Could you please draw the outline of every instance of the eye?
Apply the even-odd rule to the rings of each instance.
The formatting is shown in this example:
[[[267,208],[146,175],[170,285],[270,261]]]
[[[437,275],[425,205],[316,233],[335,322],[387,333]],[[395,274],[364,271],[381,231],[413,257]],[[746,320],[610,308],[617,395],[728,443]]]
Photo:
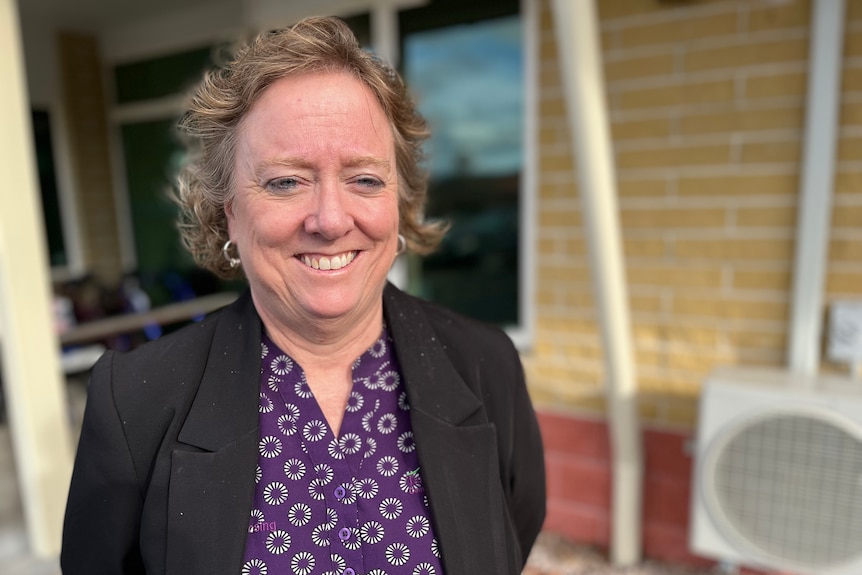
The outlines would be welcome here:
[[[297,188],[299,183],[298,179],[294,177],[284,177],[271,180],[265,185],[267,189],[277,192],[284,192],[291,191]]]
[[[372,189],[376,189],[381,187],[384,185],[383,181],[377,178],[370,176],[360,176],[353,181],[359,186],[363,188]]]

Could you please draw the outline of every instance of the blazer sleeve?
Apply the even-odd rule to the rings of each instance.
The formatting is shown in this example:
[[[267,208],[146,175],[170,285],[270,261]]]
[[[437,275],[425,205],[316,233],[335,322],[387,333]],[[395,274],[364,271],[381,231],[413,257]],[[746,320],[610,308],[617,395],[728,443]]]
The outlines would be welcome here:
[[[508,488],[510,495],[510,510],[522,553],[522,561],[526,564],[527,557],[542,527],[546,513],[546,486],[544,452],[538,421],[528,394],[520,359],[516,353],[515,360],[517,364],[517,379],[512,406],[511,467],[510,484]]]
[[[142,491],[122,422],[115,403],[112,376],[113,352],[107,352],[94,367],[88,388],[88,399],[71,482],[64,523],[61,556],[61,565],[64,575],[128,575],[145,573],[138,544],[143,500]]]

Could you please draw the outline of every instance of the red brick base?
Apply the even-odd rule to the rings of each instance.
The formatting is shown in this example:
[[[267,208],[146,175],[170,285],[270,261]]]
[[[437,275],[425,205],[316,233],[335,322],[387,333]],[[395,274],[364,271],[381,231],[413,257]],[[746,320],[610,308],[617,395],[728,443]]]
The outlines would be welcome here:
[[[607,422],[539,411],[539,421],[545,445],[548,494],[548,513],[544,528],[578,542],[608,549],[611,537],[611,490],[612,468]],[[685,447],[690,435],[680,432],[646,430],[642,433],[644,464],[642,530],[644,555],[649,558],[685,565],[706,566],[713,562],[689,552],[687,544],[691,490],[692,459]],[[745,573],[763,573],[746,569]]]

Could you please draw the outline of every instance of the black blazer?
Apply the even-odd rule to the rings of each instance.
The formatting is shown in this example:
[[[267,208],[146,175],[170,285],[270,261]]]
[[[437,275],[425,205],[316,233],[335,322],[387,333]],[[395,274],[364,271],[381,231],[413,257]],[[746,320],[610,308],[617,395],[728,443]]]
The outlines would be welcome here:
[[[261,324],[248,292],[235,303],[199,322],[127,354],[106,353],[94,367],[65,517],[61,563],[65,575],[103,575],[141,573],[179,575],[239,574],[254,493],[254,476],[257,460]],[[447,575],[519,574],[545,515],[545,484],[542,445],[536,419],[528,397],[519,356],[504,333],[387,287],[384,293],[384,312],[401,366],[411,408],[410,414],[425,485]]]

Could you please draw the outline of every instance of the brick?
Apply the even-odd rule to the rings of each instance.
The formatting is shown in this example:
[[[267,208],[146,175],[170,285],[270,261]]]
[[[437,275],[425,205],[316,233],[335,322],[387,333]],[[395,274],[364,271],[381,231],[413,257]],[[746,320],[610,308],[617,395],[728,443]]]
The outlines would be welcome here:
[[[841,126],[855,126],[862,125],[862,102],[845,102],[847,101],[841,103],[840,120]]]
[[[655,423],[659,421],[661,409],[658,402],[652,396],[647,396],[643,393],[639,393],[637,399],[637,406],[638,416],[642,423]]]
[[[572,156],[569,154],[558,154],[540,153],[539,166],[540,173],[555,172],[574,172],[574,165]]]
[[[685,527],[688,523],[689,505],[691,494],[689,481],[651,475],[648,474],[644,481],[643,503],[643,521],[653,521]]]
[[[667,5],[649,0],[604,0],[596,4],[600,21],[607,21],[628,16],[647,14],[660,11],[669,7]]]
[[[754,43],[742,43],[714,48],[692,49],[685,54],[685,71],[697,71],[721,69],[734,69],[743,66],[807,61],[807,40],[801,39],[779,40]]]
[[[555,117],[560,118],[565,118],[567,113],[565,106],[565,102],[561,96],[552,96],[554,97],[540,98],[539,105],[539,114],[541,118]]]
[[[540,265],[538,273],[542,283],[551,283],[570,284],[577,283],[584,284],[590,280],[589,269],[584,265],[569,265],[565,266],[555,265]]]
[[[636,209],[629,208],[621,210],[621,225],[627,229],[657,229],[680,228],[708,228],[723,227],[726,222],[726,210],[719,208],[704,208],[700,209],[690,208]]]
[[[651,369],[646,365],[641,365],[638,374],[638,387],[640,391],[660,395],[663,399],[664,417],[666,418],[670,398],[680,396],[695,397],[699,390],[701,381],[712,368],[703,368],[697,372],[684,373],[671,370],[665,367],[660,367],[656,369]]]
[[[571,540],[587,544],[607,546],[610,540],[610,517],[608,511],[570,503],[564,501],[549,499],[547,503],[547,513],[543,529],[549,532],[560,534]]]
[[[730,79],[694,82],[674,81],[660,87],[624,90],[619,93],[619,107],[624,110],[687,106],[728,102],[732,101],[735,93],[734,80]]]
[[[667,195],[668,182],[664,179],[639,179],[635,180],[623,179],[617,181],[617,189],[618,193],[621,198],[639,197],[661,197]]]
[[[577,382],[587,384],[593,384],[598,382],[598,377],[596,373],[591,373],[573,366],[553,364],[550,362],[537,362],[532,368],[531,372],[538,382],[542,380],[548,381],[565,382],[567,387],[573,382]],[[568,392],[573,391],[568,389],[556,389],[557,392]]]
[[[801,130],[804,122],[804,109],[800,104],[782,107],[773,107],[765,109],[739,110],[728,109],[724,111],[687,115],[683,116],[680,120],[680,131],[684,134],[699,134],[733,132],[745,132],[767,130]]]
[[[841,262],[845,261],[849,262],[858,263],[862,260],[862,240],[844,239],[834,239],[830,242],[829,253],[831,262]]]
[[[862,205],[854,205],[848,206],[838,205],[833,207],[831,224],[833,228],[840,227],[846,227],[859,230],[862,229]]]
[[[557,239],[543,238],[539,238],[537,241],[537,250],[540,255],[546,255],[553,254],[557,253],[561,251],[559,248],[560,243]]]
[[[586,240],[579,238],[570,238],[565,241],[565,253],[569,255],[584,256],[587,254]]]
[[[809,2],[794,2],[771,3],[757,8],[750,8],[748,29],[753,32],[768,30],[800,28],[801,27],[808,28],[811,19]]]
[[[611,478],[610,461],[592,461],[569,456],[565,457],[553,454],[546,455],[548,497],[574,503],[609,509],[611,497],[610,490]]]
[[[686,451],[686,444],[691,438],[690,434],[671,431],[657,430],[645,430],[642,437],[644,454],[644,461],[647,474],[674,478],[678,480],[688,480],[692,472],[692,458]]]
[[[845,272],[831,272],[827,274],[826,289],[827,293],[834,294],[862,296],[862,270],[853,272],[849,271]]]
[[[630,295],[629,302],[632,312],[639,313],[656,313],[662,311],[663,304],[660,296],[654,295]]]
[[[555,33],[550,34],[543,34],[540,39],[539,46],[539,57],[542,62],[553,60],[557,60],[558,56],[557,45],[555,39]]]
[[[736,219],[736,225],[742,227],[775,228],[773,227],[786,228],[795,227],[797,210],[794,206],[773,206],[771,207],[743,208],[737,208]]]
[[[862,138],[856,137],[845,136],[839,138],[837,153],[838,161],[855,161],[862,160]]]
[[[665,366],[665,353],[661,351],[653,350],[636,349],[634,355],[635,362],[637,366],[644,366],[657,367],[661,368]]]
[[[548,94],[551,91],[558,91],[562,85],[562,79],[559,67],[554,59],[553,61],[554,65],[546,65],[543,60],[543,64],[540,68],[539,77],[540,93]]]
[[[713,165],[719,165],[728,163],[730,159],[730,144],[693,145],[689,144],[672,144],[663,146],[657,146],[644,149],[618,151],[617,156],[617,165],[619,169],[652,168],[680,166]]]
[[[795,73],[775,74],[748,77],[745,84],[745,97],[754,99],[800,97],[804,96],[807,86],[807,75],[802,72],[793,72]]]
[[[592,420],[540,410],[537,415],[546,452],[577,456],[598,461],[607,461],[610,457],[610,445],[607,424],[603,421]]]
[[[785,320],[788,315],[788,303],[771,300],[748,300],[736,298],[708,297],[699,297],[678,295],[672,302],[673,313],[685,316],[693,316],[723,319],[749,319],[772,320]]]
[[[760,142],[747,142],[742,145],[741,152],[741,161],[744,163],[798,163],[801,157],[802,147],[801,142],[795,140],[790,141]]]
[[[796,196],[798,192],[798,174],[760,175],[735,175],[704,177],[688,177],[680,178],[677,184],[677,193],[681,196],[733,196],[766,195]],[[862,184],[862,175],[859,180]]]
[[[595,320],[574,319],[559,317],[558,315],[550,316],[545,316],[539,315],[537,319],[537,323],[536,327],[538,332],[545,332],[554,334],[565,333],[571,333],[581,335],[588,335],[596,333],[596,324]]]
[[[643,552],[649,557],[679,565],[686,565],[694,567],[705,567],[713,563],[704,558],[693,555],[688,550],[688,528],[654,521],[648,521],[643,525]]]
[[[558,227],[563,228],[581,227],[582,223],[582,219],[580,210],[570,209],[556,209],[558,210],[542,209],[540,205],[539,216],[539,227],[544,230],[550,228]]]
[[[575,182],[573,180],[569,182],[557,183],[551,183],[547,181],[541,181],[539,187],[539,194],[540,200],[547,199],[556,199],[561,198],[574,197],[577,195]]]
[[[752,330],[745,330],[741,331],[731,331],[724,334],[730,346],[739,347],[764,349],[783,350],[786,348],[788,334],[780,332],[756,331]]]
[[[595,309],[595,302],[590,284],[589,285],[587,276],[578,287],[567,289],[561,294],[562,300],[562,305],[570,309],[583,309],[581,310]],[[585,277],[587,272],[586,268],[584,268]]]
[[[836,194],[856,194],[862,191],[862,172],[858,171],[854,171],[850,172],[846,171],[840,171],[836,174],[835,181],[835,185],[834,190]]]
[[[855,2],[849,2],[845,4],[845,20],[849,22],[858,21],[862,20],[862,4]]]
[[[639,344],[650,345],[656,345],[668,343],[675,345],[698,346],[717,346],[719,341],[719,332],[711,328],[682,326],[670,324],[642,324],[635,321],[634,328],[634,336]]]
[[[671,75],[674,71],[675,55],[671,52],[663,54],[658,54],[621,59],[605,60],[604,66],[605,78],[607,82],[612,82],[647,77]]]
[[[638,238],[638,239],[624,238],[624,253],[626,257],[659,257],[666,254],[666,248],[664,240],[658,239],[650,239]]]
[[[628,48],[662,44],[678,44],[695,40],[725,36],[735,34],[738,28],[738,18],[734,11],[721,14],[711,14],[707,16],[693,17],[647,25],[625,28],[620,31],[620,39],[622,46]]]
[[[851,65],[849,66],[845,66],[842,71],[841,88],[842,92],[846,93],[851,92],[862,91],[862,68]]]
[[[665,118],[654,119],[619,121],[613,122],[611,127],[613,140],[625,140],[645,138],[664,138],[670,136],[671,132],[670,124],[670,120]]]
[[[695,428],[697,421],[698,405],[696,396],[691,396],[687,397],[667,397],[664,414],[664,422],[670,425],[693,429]],[[690,383],[698,388],[704,378],[700,378]]]
[[[793,240],[766,239],[726,238],[719,240],[708,240],[694,239],[678,240],[674,246],[674,253],[679,257],[684,257],[725,260],[764,260],[789,261],[793,253]],[[862,249],[862,241],[859,248]]]
[[[790,290],[792,281],[792,273],[788,270],[770,270],[758,269],[756,270],[734,270],[733,275],[733,287],[741,289],[784,291]]]
[[[646,266],[628,265],[626,270],[628,282],[630,286],[642,285],[665,286],[700,287],[720,287],[722,280],[722,270],[714,267],[707,267],[660,265]]]
[[[862,34],[856,33],[845,34],[844,49],[844,58],[862,55]]]
[[[702,352],[696,353],[689,350],[684,350],[680,351],[674,350],[669,351],[667,355],[667,367],[672,370],[683,370],[691,372],[707,373],[713,370],[717,365],[721,365],[733,363],[733,356],[726,348],[723,353],[722,350],[712,350],[708,352]],[[686,380],[678,389],[680,391],[698,391],[690,389],[691,382]]]

